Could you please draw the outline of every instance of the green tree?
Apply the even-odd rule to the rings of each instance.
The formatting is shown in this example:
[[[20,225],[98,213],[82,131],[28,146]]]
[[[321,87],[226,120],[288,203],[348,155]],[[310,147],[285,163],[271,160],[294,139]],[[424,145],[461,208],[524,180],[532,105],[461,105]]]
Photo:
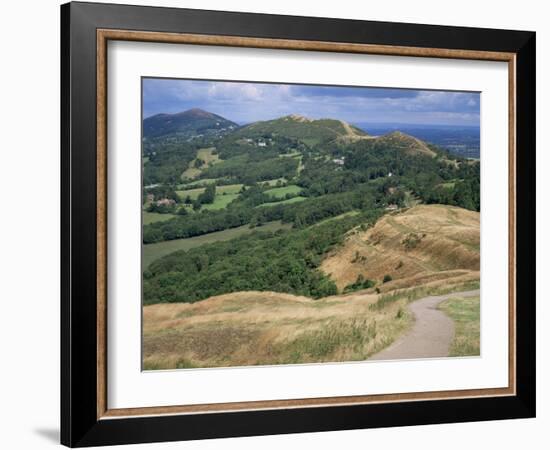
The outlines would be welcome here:
[[[207,186],[204,192],[199,195],[197,199],[198,203],[203,204],[211,204],[214,202],[216,193],[216,186],[212,184]]]

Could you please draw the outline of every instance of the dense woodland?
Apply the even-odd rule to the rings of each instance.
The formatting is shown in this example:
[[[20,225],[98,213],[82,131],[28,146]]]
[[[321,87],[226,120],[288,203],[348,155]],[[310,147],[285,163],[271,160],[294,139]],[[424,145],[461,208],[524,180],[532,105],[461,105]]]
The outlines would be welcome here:
[[[345,232],[359,224],[372,223],[377,214],[373,212],[288,233],[283,231],[272,233],[257,232],[248,236],[229,241],[206,245],[187,251],[178,251],[153,263],[144,273],[144,283],[143,298],[145,304],[160,302],[192,302],[223,293],[250,290],[267,290],[291,293],[317,298],[337,294],[337,288],[333,281],[317,269],[327,251],[342,240]]]
[[[367,226],[390,209],[405,208],[416,202],[448,204],[476,211],[480,209],[480,162],[454,156],[439,148],[399,133],[372,139],[360,130],[343,127],[340,121],[307,121],[288,117],[276,121],[260,122],[233,130],[217,131],[193,139],[186,121],[186,134],[160,135],[153,129],[143,143],[143,208],[148,212],[177,214],[172,218],[143,225],[143,244],[190,238],[245,225],[260,230],[245,237],[206,245],[187,251],[178,251],[156,261],[144,270],[144,302],[193,302],[213,295],[243,290],[270,290],[293,293],[317,298],[336,293],[335,284],[317,269],[325,253],[342,239],[345,232],[356,226]],[[273,233],[261,232],[261,224],[273,221],[291,224],[292,229]],[[199,148],[215,148],[217,160],[210,165],[196,158]],[[216,202],[224,200],[223,186],[242,185],[219,209]],[[190,165],[199,170],[192,180],[181,175]],[[366,286],[369,280],[358,280],[358,285],[349,289]],[[283,193],[285,187],[291,187],[281,196],[273,194],[279,187]],[[198,185],[203,191],[191,198]],[[206,126],[201,117],[201,131]],[[343,214],[354,212],[353,218]]]

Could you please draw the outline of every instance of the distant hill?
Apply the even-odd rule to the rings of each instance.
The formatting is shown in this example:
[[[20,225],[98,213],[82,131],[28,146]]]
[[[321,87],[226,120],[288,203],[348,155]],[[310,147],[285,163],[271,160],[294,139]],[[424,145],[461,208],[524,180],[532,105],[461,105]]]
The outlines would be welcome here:
[[[173,114],[160,113],[143,120],[143,137],[152,138],[173,134],[196,136],[201,134],[216,133],[223,131],[230,131],[239,127],[237,124],[218,115],[196,108]]]
[[[428,125],[415,125],[395,123],[380,124],[374,123],[353,123],[358,127],[369,132],[369,134],[380,136],[390,133],[397,130],[417,138],[425,142],[436,145],[460,157],[479,159],[480,153],[480,128],[473,126]]]
[[[296,139],[310,146],[335,142],[352,142],[363,139],[368,138],[368,134],[356,127],[340,120],[330,119],[323,119],[313,120],[297,114],[293,114],[272,120],[255,122],[244,127],[237,131],[236,134],[245,137],[258,137],[272,135],[284,136]]]

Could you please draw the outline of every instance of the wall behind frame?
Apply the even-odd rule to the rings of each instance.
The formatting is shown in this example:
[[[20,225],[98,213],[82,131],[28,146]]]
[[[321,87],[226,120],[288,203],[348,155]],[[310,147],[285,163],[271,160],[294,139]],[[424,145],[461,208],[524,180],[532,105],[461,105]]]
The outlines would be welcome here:
[[[2,381],[0,388],[2,403],[0,417],[6,425],[0,437],[0,446],[12,449],[57,447],[58,438],[59,388],[59,64],[59,0],[30,0],[26,2],[10,2],[3,7],[3,25],[0,29],[4,60],[9,61],[0,72],[2,95],[0,118],[2,125],[2,163],[0,167],[0,185],[4,198],[0,227],[2,242],[0,297],[3,301],[0,316],[0,329]],[[550,377],[550,328],[543,326],[542,319],[550,316],[550,290],[544,281],[550,271],[550,264],[545,254],[550,248],[550,214],[545,208],[545,196],[550,192],[550,179],[542,170],[550,165],[550,144],[544,125],[549,119],[550,88],[540,80],[550,79],[549,59],[550,37],[543,3],[530,0],[522,2],[501,1],[496,15],[494,3],[464,0],[458,5],[429,0],[424,1],[358,2],[352,0],[304,2],[285,0],[258,2],[251,0],[147,0],[127,0],[132,4],[181,7],[393,21],[532,30],[537,31],[538,127],[538,237],[537,265],[538,293],[538,380]],[[532,448],[543,448],[550,422],[550,387],[544,383],[538,383],[538,419],[339,432],[220,440],[212,441],[131,446],[125,448],[147,449],[240,450],[288,448],[333,449],[339,447],[362,449],[366,446],[393,449],[463,449],[469,446],[516,450],[530,443]]]

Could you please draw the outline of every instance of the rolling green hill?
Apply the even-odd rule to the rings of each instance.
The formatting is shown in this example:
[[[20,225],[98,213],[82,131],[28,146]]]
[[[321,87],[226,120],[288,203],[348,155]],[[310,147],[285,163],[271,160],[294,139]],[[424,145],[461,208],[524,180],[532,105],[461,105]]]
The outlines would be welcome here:
[[[309,146],[324,144],[336,141],[339,142],[352,142],[356,140],[362,139],[368,136],[365,132],[354,126],[350,125],[343,121],[331,119],[324,119],[314,120],[298,115],[293,114],[273,120],[255,122],[238,130],[235,135],[249,138],[260,137],[267,137],[271,135],[278,135],[299,140]]]

